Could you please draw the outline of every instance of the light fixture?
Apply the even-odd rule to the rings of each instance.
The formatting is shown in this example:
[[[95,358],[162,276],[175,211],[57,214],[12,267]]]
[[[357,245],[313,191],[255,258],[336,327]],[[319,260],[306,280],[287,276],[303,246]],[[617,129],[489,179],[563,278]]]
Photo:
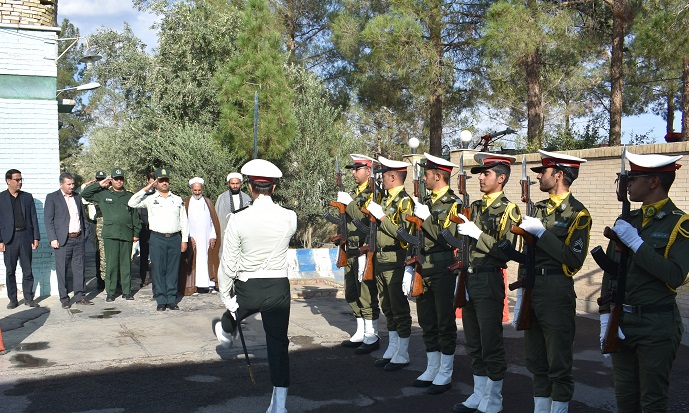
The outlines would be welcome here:
[[[472,132],[468,130],[462,130],[460,134],[460,140],[462,143],[462,147],[463,149],[467,149],[472,139]]]
[[[412,154],[416,154],[417,148],[419,147],[420,143],[419,139],[412,137],[407,142],[409,147],[411,148]]]
[[[81,63],[85,63],[87,67],[87,71],[91,69],[94,62],[103,58],[92,50],[89,46],[88,42],[88,38],[79,36],[78,37],[66,38],[59,38],[58,41],[73,41],[56,59],[56,61],[66,54],[69,50],[79,42],[79,40],[84,40],[86,45],[87,51],[83,57],[78,61]]]
[[[80,85],[74,87],[70,87],[57,90],[57,94],[56,97],[60,95],[63,91],[76,90],[78,91],[91,90],[101,87],[100,83],[96,82],[91,82],[86,84]]]

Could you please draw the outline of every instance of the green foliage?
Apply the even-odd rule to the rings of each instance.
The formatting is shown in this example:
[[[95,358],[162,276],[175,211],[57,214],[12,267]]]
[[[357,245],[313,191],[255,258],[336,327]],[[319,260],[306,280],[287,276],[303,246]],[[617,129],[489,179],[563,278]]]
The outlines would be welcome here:
[[[583,131],[579,132],[575,131],[567,131],[563,129],[559,130],[556,134],[546,135],[543,149],[549,151],[562,151],[584,149],[596,147],[603,145],[607,142],[607,137],[600,134],[603,124],[603,118],[597,118],[595,117],[588,121]],[[535,152],[538,148],[534,147],[529,149]]]
[[[219,89],[219,100],[221,112],[217,133],[223,144],[247,157],[253,154],[254,95],[257,90],[259,97],[258,154],[261,158],[278,159],[289,149],[296,135],[296,119],[291,108],[294,92],[287,80],[285,70],[286,56],[282,48],[279,32],[276,28],[277,23],[265,0],[248,0],[242,17],[241,29],[237,41],[238,53],[219,69],[215,77],[215,84]]]

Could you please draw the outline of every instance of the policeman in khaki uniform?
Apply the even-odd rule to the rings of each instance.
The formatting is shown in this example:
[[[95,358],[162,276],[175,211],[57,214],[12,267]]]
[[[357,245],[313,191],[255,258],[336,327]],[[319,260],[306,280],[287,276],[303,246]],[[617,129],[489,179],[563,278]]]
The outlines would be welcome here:
[[[470,266],[467,273],[466,284],[468,299],[462,314],[467,353],[471,356],[474,385],[474,392],[467,400],[454,406],[453,411],[459,413],[471,413],[475,412],[496,413],[502,411],[502,386],[507,367],[504,347],[502,321],[505,295],[503,272],[509,260],[496,246],[502,241],[507,240],[516,247],[517,236],[510,232],[511,226],[521,223],[521,215],[518,207],[505,196],[503,189],[509,179],[511,170],[510,166],[517,159],[513,156],[479,152],[473,158],[481,165],[471,168],[471,174],[479,174],[478,179],[483,197],[471,204],[471,221],[460,224],[456,228],[459,234],[472,238],[470,256]]]
[[[413,214],[413,202],[404,189],[404,182],[406,178],[408,162],[396,161],[380,156],[379,161],[381,167],[383,186],[387,193],[379,203],[373,201],[369,202],[367,209],[379,222],[377,234],[377,249],[375,255],[375,275],[379,293],[380,306],[386,317],[389,334],[389,344],[382,358],[373,362],[377,366],[384,366],[385,371],[396,371],[410,364],[408,349],[411,330],[411,318],[409,302],[403,289],[403,282],[405,270],[404,262],[407,252],[397,234],[398,227],[409,228],[405,216]]]
[[[587,160],[569,155],[540,150],[542,165],[531,169],[538,173],[539,189],[550,194],[548,199],[535,203],[535,217],[523,216],[520,227],[537,238],[536,249],[536,266],[537,274],[532,295],[532,326],[524,333],[526,361],[527,368],[533,375],[535,413],[566,413],[574,390],[572,367],[573,361],[573,343],[575,332],[576,295],[574,289],[573,275],[581,268],[588,252],[589,237],[592,219],[588,211],[570,192],[570,186],[578,176],[580,165]],[[519,291],[513,319],[517,319],[521,304]]]
[[[454,263],[453,249],[440,234],[443,229],[448,228],[451,233],[455,232],[456,224],[449,220],[449,216],[456,213],[457,206],[455,193],[449,188],[450,176],[453,168],[458,166],[438,157],[424,153],[426,159],[423,178],[427,189],[432,191],[429,195],[424,194],[423,204],[415,203],[414,214],[423,220],[424,244],[421,251],[425,258],[420,271],[423,282],[423,292],[416,300],[419,324],[422,329],[427,358],[427,369],[413,382],[414,387],[428,387],[427,394],[440,394],[448,390],[451,386],[457,329],[454,308],[454,293],[456,276],[447,268]],[[405,269],[405,293],[409,293],[414,272],[414,268],[408,265]]]
[[[689,216],[679,209],[667,195],[680,165],[676,163],[682,156],[638,155],[627,152],[627,158],[631,166],[628,179],[628,191],[630,202],[642,202],[641,209],[631,211],[628,221],[618,219],[612,229],[629,249],[625,295],[621,325],[621,351],[612,355],[612,360],[618,411],[623,413],[640,412],[650,413],[667,412],[667,404],[670,373],[683,332],[682,320],[676,303],[677,288],[684,284],[689,267]],[[607,326],[611,304],[600,306],[602,338]],[[610,287],[610,273],[603,276],[602,294],[608,294]],[[611,242],[606,253],[617,262],[620,256],[615,257],[615,244]]]
[[[150,242],[150,255],[152,264],[157,311],[174,310],[179,310],[176,300],[178,285],[178,276],[181,254],[186,251],[189,233],[187,217],[182,199],[170,191],[170,179],[169,170],[165,168],[158,168],[155,172],[156,180],[148,184],[132,196],[128,203],[131,208],[147,208],[151,233]],[[151,192],[153,188],[157,188],[155,192]]]
[[[106,274],[106,301],[110,302],[114,301],[118,278],[118,273],[121,281],[123,298],[127,300],[134,300],[131,291],[131,258],[132,244],[137,241],[141,226],[137,210],[128,206],[128,202],[134,193],[124,189],[124,171],[120,168],[114,168],[111,172],[111,177],[91,184],[84,189],[81,194],[84,199],[97,203],[103,217],[103,229],[100,235],[105,246]]]
[[[353,190],[354,198],[347,192],[338,192],[337,201],[346,205],[347,233],[348,237],[346,246],[347,256],[347,264],[344,277],[345,283],[345,298],[352,309],[357,322],[357,330],[350,338],[341,343],[342,347],[357,348],[356,352],[360,354],[366,354],[379,348],[377,325],[380,311],[378,304],[377,289],[375,280],[362,282],[362,278],[366,260],[366,255],[359,252],[359,248],[364,245],[367,234],[360,231],[352,221],[354,218],[366,223],[368,216],[361,212],[361,207],[365,206],[371,196],[372,191],[369,187],[369,181],[372,171],[374,159],[360,154],[350,154],[352,164],[344,167],[352,170],[352,174],[357,187]],[[365,347],[360,348],[364,343]]]

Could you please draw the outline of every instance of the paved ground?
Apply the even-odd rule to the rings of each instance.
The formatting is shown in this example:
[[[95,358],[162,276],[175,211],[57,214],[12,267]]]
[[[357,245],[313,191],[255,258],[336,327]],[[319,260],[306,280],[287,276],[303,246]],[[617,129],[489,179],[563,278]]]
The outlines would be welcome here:
[[[40,308],[32,309],[23,305],[14,310],[6,310],[4,300],[0,300],[0,325],[9,353],[0,357],[0,412],[205,412],[232,412],[261,413],[266,410],[272,388],[268,374],[264,335],[259,317],[251,318],[243,324],[256,384],[251,384],[241,348],[221,349],[211,332],[210,321],[224,311],[219,298],[209,294],[183,298],[179,304],[181,311],[156,312],[150,285],[135,293],[136,301],[105,302],[105,295],[91,287],[88,297],[96,303],[92,306],[62,309],[56,297],[40,297]],[[354,323],[340,290],[331,284],[306,281],[294,286],[290,329],[291,383],[287,405],[289,412],[450,412],[453,405],[465,399],[471,393],[471,377],[468,358],[463,350],[463,336],[460,320],[452,390],[433,397],[410,385],[425,368],[425,356],[418,324],[414,324],[410,348],[412,364],[399,372],[387,372],[373,366],[373,359],[382,356],[384,348],[369,355],[356,355],[338,344],[353,331]],[[583,315],[577,318],[575,369],[576,389],[570,412],[609,412],[615,410],[610,361],[601,357],[597,349],[598,321]],[[532,412],[531,378],[523,363],[523,336],[506,323],[505,334],[509,367],[504,386],[505,412]],[[689,412],[689,348],[684,345],[679,350],[673,372],[670,393],[670,412]],[[384,321],[380,327],[383,343],[388,342]]]

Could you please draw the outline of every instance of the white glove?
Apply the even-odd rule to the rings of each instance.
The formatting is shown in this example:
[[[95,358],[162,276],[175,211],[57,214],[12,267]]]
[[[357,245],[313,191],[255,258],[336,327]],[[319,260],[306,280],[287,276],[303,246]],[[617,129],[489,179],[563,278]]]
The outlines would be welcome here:
[[[518,226],[527,232],[539,238],[545,232],[545,228],[540,220],[536,218],[527,216],[522,216],[522,223]]]
[[[378,204],[372,201],[366,206],[366,208],[373,216],[379,220],[381,220],[386,216],[384,212],[382,207]]]
[[[414,274],[414,269],[412,266],[408,265],[406,266],[405,266],[402,284],[402,290],[405,295],[408,295],[411,289],[412,279],[412,278]]]
[[[236,295],[227,300],[226,307],[230,312],[233,318],[236,320],[236,313],[239,307],[237,300]]]
[[[615,225],[612,229],[617,235],[624,244],[635,252],[636,252],[643,242],[643,239],[639,235],[637,229],[627,222],[621,219],[616,221]]]
[[[430,210],[428,206],[424,204],[418,203],[418,201],[414,200],[415,205],[414,208],[414,215],[424,220],[428,218],[431,215]]]
[[[603,341],[610,317],[610,313],[604,313],[600,315],[600,324],[601,328],[600,333],[600,344],[602,349]],[[627,337],[623,333],[620,327],[618,327],[618,338],[623,340]],[[609,358],[609,354],[604,354],[604,358]]]
[[[337,193],[337,202],[347,205],[353,201],[352,197],[347,193],[341,191]]]
[[[466,219],[463,215],[459,215],[467,222],[457,225],[457,232],[461,235],[468,236],[474,239],[478,240],[481,234],[483,233],[481,229],[477,227],[475,223],[471,221],[466,221]]]
[[[362,283],[366,262],[366,258],[367,258],[366,254],[362,254],[364,255],[359,256],[357,260],[358,262],[357,271],[358,269],[358,281]]]
[[[517,321],[520,312],[523,295],[523,288],[519,288],[518,290],[517,288],[517,295],[516,304],[515,302],[513,317],[512,324],[515,329],[517,325]]]

